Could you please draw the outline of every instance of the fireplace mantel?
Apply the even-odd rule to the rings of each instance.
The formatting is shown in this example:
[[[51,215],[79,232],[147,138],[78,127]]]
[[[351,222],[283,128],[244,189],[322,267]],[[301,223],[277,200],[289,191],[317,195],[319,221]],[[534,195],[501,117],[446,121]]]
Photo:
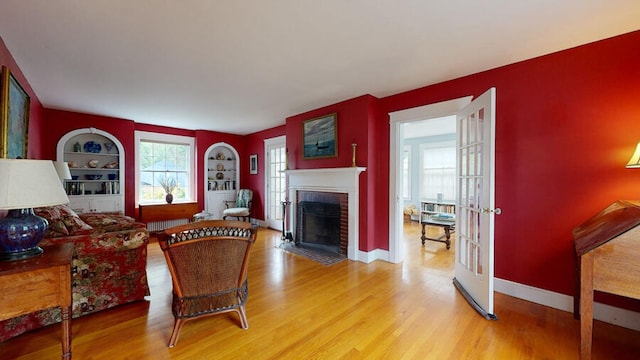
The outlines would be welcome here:
[[[348,193],[348,240],[347,257],[352,260],[358,260],[357,256],[359,248],[359,232],[358,228],[359,220],[359,174],[367,169],[364,167],[348,167],[344,168],[330,168],[286,170],[285,172],[288,177],[288,187],[289,199],[294,205],[297,204],[297,190],[311,191],[344,193]],[[295,228],[296,224],[295,211],[289,211],[291,228]]]

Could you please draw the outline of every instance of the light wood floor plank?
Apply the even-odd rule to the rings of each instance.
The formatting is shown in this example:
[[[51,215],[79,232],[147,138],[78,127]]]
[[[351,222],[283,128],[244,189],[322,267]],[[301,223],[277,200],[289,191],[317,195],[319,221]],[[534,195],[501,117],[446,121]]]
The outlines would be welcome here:
[[[169,350],[167,343],[173,324],[170,308],[171,296],[171,281],[163,256],[156,242],[149,245],[148,272],[152,296],[146,301],[129,304],[73,320],[73,354],[76,359],[399,359],[578,359],[579,323],[568,313],[495,293],[495,307],[499,321],[485,321],[465,301],[452,285],[453,269],[453,250],[446,251],[444,244],[429,242],[422,246],[419,239],[420,225],[412,223],[405,225],[406,260],[402,265],[378,261],[368,264],[346,261],[328,267],[279,250],[280,233],[262,228],[251,258],[249,273],[248,330],[240,329],[237,314],[230,313],[187,322],[176,347]],[[30,332],[0,344],[0,359],[60,359],[60,331],[57,325]],[[637,359],[640,352],[640,333],[596,321],[594,325],[593,359]]]

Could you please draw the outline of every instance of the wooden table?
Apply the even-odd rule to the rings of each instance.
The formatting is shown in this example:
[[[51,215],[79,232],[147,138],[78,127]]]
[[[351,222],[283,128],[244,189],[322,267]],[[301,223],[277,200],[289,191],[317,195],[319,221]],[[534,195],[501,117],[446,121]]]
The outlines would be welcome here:
[[[181,202],[183,203],[161,204],[139,205],[139,218],[141,222],[147,223],[175,220],[186,220],[189,222],[193,221],[193,216],[200,211],[198,211],[198,202]]]
[[[618,200],[573,230],[576,253],[579,257],[579,266],[578,271],[579,287],[576,292],[578,306],[574,305],[574,312],[578,309],[580,320],[580,333],[581,337],[580,352],[580,359],[586,360],[591,359],[591,351],[593,332],[593,307],[594,291],[599,291],[635,299],[640,299],[640,264],[638,260],[640,256],[640,202],[632,201]]]
[[[455,221],[437,220],[431,219],[421,221],[422,229],[422,235],[421,237],[422,245],[424,245],[426,240],[441,242],[446,244],[446,249],[450,249],[450,245],[451,243],[450,239],[451,235],[455,230]],[[425,226],[431,226],[442,227],[444,230],[444,234],[437,238],[431,238],[426,236],[425,231]]]
[[[60,306],[62,313],[62,359],[71,359],[71,316],[72,304],[71,281],[71,261],[73,244],[67,243],[44,247],[44,254],[24,260],[0,262],[0,288],[2,292],[0,296],[0,320],[9,319],[21,315],[48,308]]]

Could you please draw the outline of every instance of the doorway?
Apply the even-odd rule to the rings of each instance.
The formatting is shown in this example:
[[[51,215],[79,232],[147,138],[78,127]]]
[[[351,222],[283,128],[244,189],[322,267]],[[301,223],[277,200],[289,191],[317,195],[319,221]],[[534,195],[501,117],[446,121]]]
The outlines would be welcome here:
[[[456,115],[449,116],[425,120],[418,120],[401,124],[403,158],[401,178],[402,186],[402,202],[404,218],[403,224],[405,265],[412,266],[416,259],[414,253],[421,253],[420,263],[428,258],[435,257],[428,262],[443,270],[447,269],[438,266],[447,263],[453,276],[453,259],[455,251],[451,241],[455,238],[456,167]]]
[[[395,263],[399,263],[403,261],[404,257],[404,251],[402,242],[403,230],[403,205],[404,201],[403,190],[403,173],[402,169],[404,150],[403,132],[404,128],[403,124],[407,124],[454,115],[471,102],[472,97],[468,96],[443,102],[399,111],[390,113],[390,170],[389,183],[390,187],[389,194],[390,198],[389,227],[389,261]]]
[[[392,262],[401,262],[403,255],[402,243],[399,239],[401,194],[403,173],[399,167],[403,141],[401,124],[415,121],[421,117],[425,119],[437,118],[434,114],[446,115],[456,114],[456,162],[456,185],[458,193],[455,202],[457,239],[455,249],[455,273],[454,284],[471,306],[488,319],[497,319],[493,313],[493,274],[494,214],[500,214],[501,210],[495,207],[495,88],[491,88],[473,101],[469,98],[463,98],[407,110],[390,114],[390,226],[389,257]]]
[[[266,192],[265,201],[265,221],[267,227],[282,231],[283,229],[283,212],[282,203],[286,197],[286,175],[284,171],[286,167],[286,136],[277,137],[265,140],[265,188]]]

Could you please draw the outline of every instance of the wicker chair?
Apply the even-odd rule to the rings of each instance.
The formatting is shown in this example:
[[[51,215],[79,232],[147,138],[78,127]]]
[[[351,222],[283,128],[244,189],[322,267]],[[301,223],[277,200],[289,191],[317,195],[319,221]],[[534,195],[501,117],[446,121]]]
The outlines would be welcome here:
[[[250,251],[257,235],[257,229],[248,222],[216,220],[206,220],[177,226],[167,229],[158,235],[159,244],[164,253],[173,282],[173,295],[172,310],[175,320],[173,331],[169,343],[171,349],[177,342],[181,329],[186,321],[199,317],[233,311],[238,312],[242,329],[248,329],[248,324],[245,309],[245,304],[248,295],[247,270]]]

